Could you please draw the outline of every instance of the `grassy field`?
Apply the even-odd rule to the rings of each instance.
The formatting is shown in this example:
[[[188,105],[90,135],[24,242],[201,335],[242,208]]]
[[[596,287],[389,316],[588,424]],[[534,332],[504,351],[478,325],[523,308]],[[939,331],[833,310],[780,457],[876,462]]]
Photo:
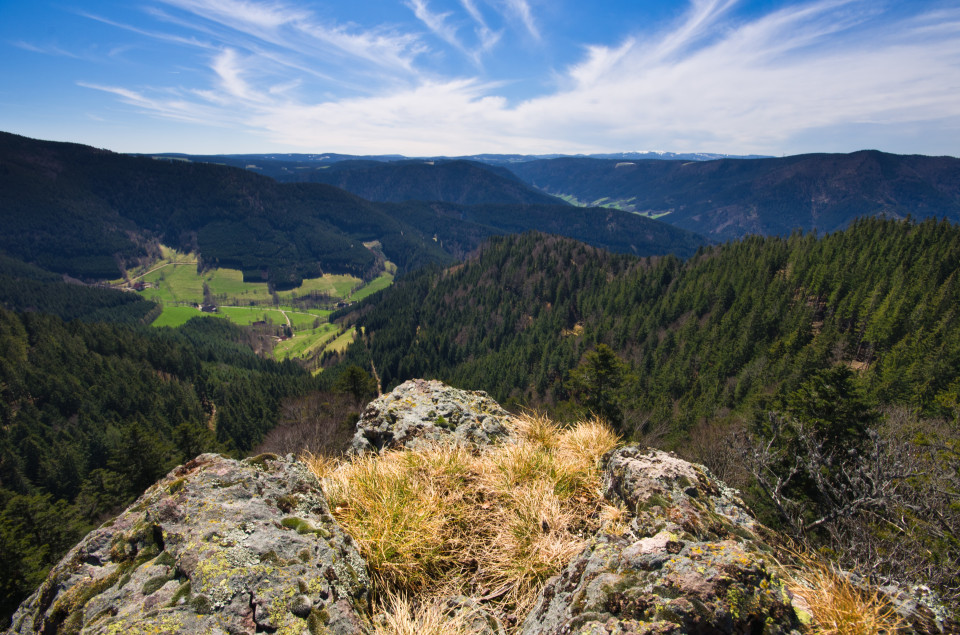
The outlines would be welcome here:
[[[329,274],[317,279],[304,280],[302,286],[290,292],[281,292],[280,295],[283,298],[307,295],[311,292],[315,291],[336,297],[343,298],[347,297],[353,289],[362,283],[361,279],[346,275],[335,275]]]
[[[140,280],[151,285],[140,294],[163,305],[163,311],[152,325],[178,327],[194,317],[209,315],[227,319],[239,325],[250,325],[261,320],[278,327],[289,323],[295,336],[278,343],[274,350],[276,359],[297,358],[305,359],[318,354],[328,347],[333,350],[343,350],[353,339],[353,331],[340,334],[337,327],[327,322],[331,310],[294,308],[292,300],[316,293],[331,297],[331,303],[339,300],[358,301],[393,284],[396,266],[387,261],[384,273],[365,285],[359,278],[346,275],[327,275],[316,279],[304,280],[301,287],[271,295],[267,283],[244,282],[240,270],[216,269],[198,273],[196,256],[161,247],[162,259],[127,273],[131,283]],[[220,307],[217,313],[202,313],[195,307],[204,301],[204,284]],[[122,286],[127,281],[119,280],[114,283]]]
[[[264,307],[233,307],[221,306],[218,311],[222,316],[226,317],[236,324],[245,325],[249,325],[259,321],[265,321],[279,326],[287,324],[282,311]]]
[[[197,274],[195,264],[176,264],[168,263],[142,276],[143,281],[153,286],[142,292],[144,297],[167,304],[181,302],[199,303],[203,301],[203,284],[207,284],[211,294],[218,299],[226,298],[225,304],[238,306],[271,303],[273,299],[266,283],[244,282],[240,270],[217,269]],[[352,290],[363,284],[360,279],[352,276],[329,274],[317,279],[305,280],[301,286],[293,290],[278,292],[277,297],[281,302],[316,292],[336,298],[347,298]],[[379,282],[385,275],[392,279],[388,273],[372,282]]]
[[[343,352],[355,339],[355,331],[351,329],[343,333],[325,347],[325,350],[336,352]]]
[[[322,323],[326,323],[331,311],[316,309],[312,309],[308,311],[295,310],[297,311],[288,311],[287,314],[292,324],[294,331],[296,331],[314,328],[314,323],[317,319]]]
[[[306,358],[322,350],[327,344],[336,339],[339,328],[334,324],[325,323],[314,329],[295,333],[294,337],[277,343],[274,349],[274,355],[277,359],[298,358]]]
[[[359,301],[372,294],[388,287],[393,283],[394,277],[393,273],[384,273],[379,276],[363,287],[348,297],[352,301]]]
[[[184,306],[163,305],[163,311],[152,324],[152,326],[159,327],[176,327],[180,326],[188,321],[192,318],[211,314],[205,314],[194,307]]]

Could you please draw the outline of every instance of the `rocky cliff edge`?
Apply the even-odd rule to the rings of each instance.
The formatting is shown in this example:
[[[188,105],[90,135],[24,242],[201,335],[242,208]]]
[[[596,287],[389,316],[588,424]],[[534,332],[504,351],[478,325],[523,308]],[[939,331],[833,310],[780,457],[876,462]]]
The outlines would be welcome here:
[[[174,470],[115,519],[94,530],[52,570],[47,580],[17,611],[10,633],[31,633],[366,633],[372,631],[370,575],[352,539],[334,521],[316,477],[299,461],[269,455],[238,461],[214,455],[204,455]],[[800,633],[809,631],[803,606],[787,591],[759,527],[735,492],[711,476],[707,469],[660,451],[625,446],[604,457],[604,497],[624,509],[623,531],[591,537],[588,547],[546,583],[532,611],[514,629],[525,634],[714,633]],[[354,451],[376,451],[446,440],[462,444],[511,443],[511,416],[483,393],[458,391],[437,382],[413,381],[368,405],[358,426]]]

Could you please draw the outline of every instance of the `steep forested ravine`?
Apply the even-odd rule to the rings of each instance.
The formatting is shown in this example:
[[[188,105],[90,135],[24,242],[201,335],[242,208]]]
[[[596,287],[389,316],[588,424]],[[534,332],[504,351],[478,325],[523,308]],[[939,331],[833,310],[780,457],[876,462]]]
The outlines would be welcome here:
[[[366,334],[347,355],[362,366],[366,355],[373,358],[385,387],[413,377],[435,376],[459,385],[486,389],[498,399],[556,406],[572,397],[567,382],[569,373],[596,344],[605,343],[629,364],[630,388],[623,404],[627,421],[667,422],[677,430],[741,407],[780,388],[791,389],[814,370],[842,362],[855,369],[872,396],[881,401],[935,410],[936,398],[957,377],[960,360],[960,284],[960,229],[947,223],[864,220],[845,231],[821,237],[796,233],[786,238],[753,237],[701,251],[686,262],[672,257],[644,259],[613,255],[576,242],[535,234],[495,239],[475,259],[452,269],[419,272],[339,318],[363,328]]]

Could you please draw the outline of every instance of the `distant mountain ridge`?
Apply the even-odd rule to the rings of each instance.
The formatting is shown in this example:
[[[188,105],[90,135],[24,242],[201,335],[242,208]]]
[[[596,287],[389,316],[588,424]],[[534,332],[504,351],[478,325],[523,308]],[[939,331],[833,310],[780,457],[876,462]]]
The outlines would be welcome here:
[[[646,160],[636,161],[566,158],[513,164],[509,168],[527,183],[554,195],[568,195],[593,204],[614,202],[619,208],[660,217],[670,224],[702,233],[716,240],[737,239],[749,234],[784,235],[796,229],[832,232],[848,226],[855,218],[880,215],[895,218],[945,218],[954,222],[960,221],[960,158],[886,154],[878,151],[862,151],[849,154],[808,154],[782,158],[728,159],[700,162]]]
[[[253,156],[235,157],[190,157],[190,161],[217,162],[238,167],[287,183],[325,183],[348,191],[367,200],[382,202],[427,201],[440,201],[463,204],[531,204],[568,205],[564,201],[531,187],[506,168],[465,160],[411,160],[381,161],[373,159],[347,159],[330,163],[311,161],[290,161]]]
[[[587,158],[633,160],[651,159],[658,160],[673,160],[706,161],[726,158],[745,159],[771,158],[765,155],[737,155],[695,152],[687,153],[677,153],[665,151],[628,151],[613,153],[576,154],[504,154],[488,153],[471,155],[410,157],[396,154],[376,155],[353,155],[334,153],[265,153],[210,155],[195,155],[180,153],[137,153],[136,156],[189,160],[235,165],[243,161],[263,161],[304,164],[312,163],[331,164],[346,161],[369,161],[382,162],[405,161],[470,161],[493,165],[505,166],[509,164],[560,158]]]
[[[738,239],[750,234],[785,235],[794,230],[832,232],[848,226],[855,218],[871,216],[960,219],[960,159],[948,157],[907,156],[867,150],[848,154],[809,154],[778,158],[757,156],[737,157],[708,153],[628,152],[586,156],[481,155],[459,158],[398,159],[394,154],[360,158],[330,154],[296,155],[168,156],[172,160],[219,162],[242,167],[284,182],[314,181],[336,185],[367,199],[382,201],[439,200],[450,203],[547,204],[562,201],[584,206],[604,206],[645,215],[719,241]]]

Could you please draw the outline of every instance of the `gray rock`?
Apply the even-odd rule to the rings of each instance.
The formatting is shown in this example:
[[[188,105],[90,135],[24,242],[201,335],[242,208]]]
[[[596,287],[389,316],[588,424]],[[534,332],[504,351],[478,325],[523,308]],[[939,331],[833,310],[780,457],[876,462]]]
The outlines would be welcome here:
[[[483,445],[503,440],[510,436],[509,418],[513,417],[483,391],[464,391],[450,387],[438,381],[410,380],[368,404],[357,424],[357,430],[352,443],[352,451],[358,453],[400,448],[414,448],[438,442],[448,442]]]
[[[332,519],[316,478],[298,461],[265,455],[240,462],[208,453],[174,470],[114,520],[93,531],[55,567],[41,587],[21,605],[13,619],[12,633],[244,633],[265,632],[342,634],[364,632],[364,617],[369,611],[370,593],[368,571],[354,544]]]
[[[523,626],[524,635],[575,633],[601,634],[746,633],[784,634],[798,632],[802,627],[788,593],[773,571],[773,564],[765,554],[756,532],[759,528],[735,493],[711,477],[706,469],[660,451],[629,447],[614,451],[606,459],[605,494],[609,500],[622,502],[634,513],[630,532],[624,536],[601,535],[559,575],[549,580]]]

